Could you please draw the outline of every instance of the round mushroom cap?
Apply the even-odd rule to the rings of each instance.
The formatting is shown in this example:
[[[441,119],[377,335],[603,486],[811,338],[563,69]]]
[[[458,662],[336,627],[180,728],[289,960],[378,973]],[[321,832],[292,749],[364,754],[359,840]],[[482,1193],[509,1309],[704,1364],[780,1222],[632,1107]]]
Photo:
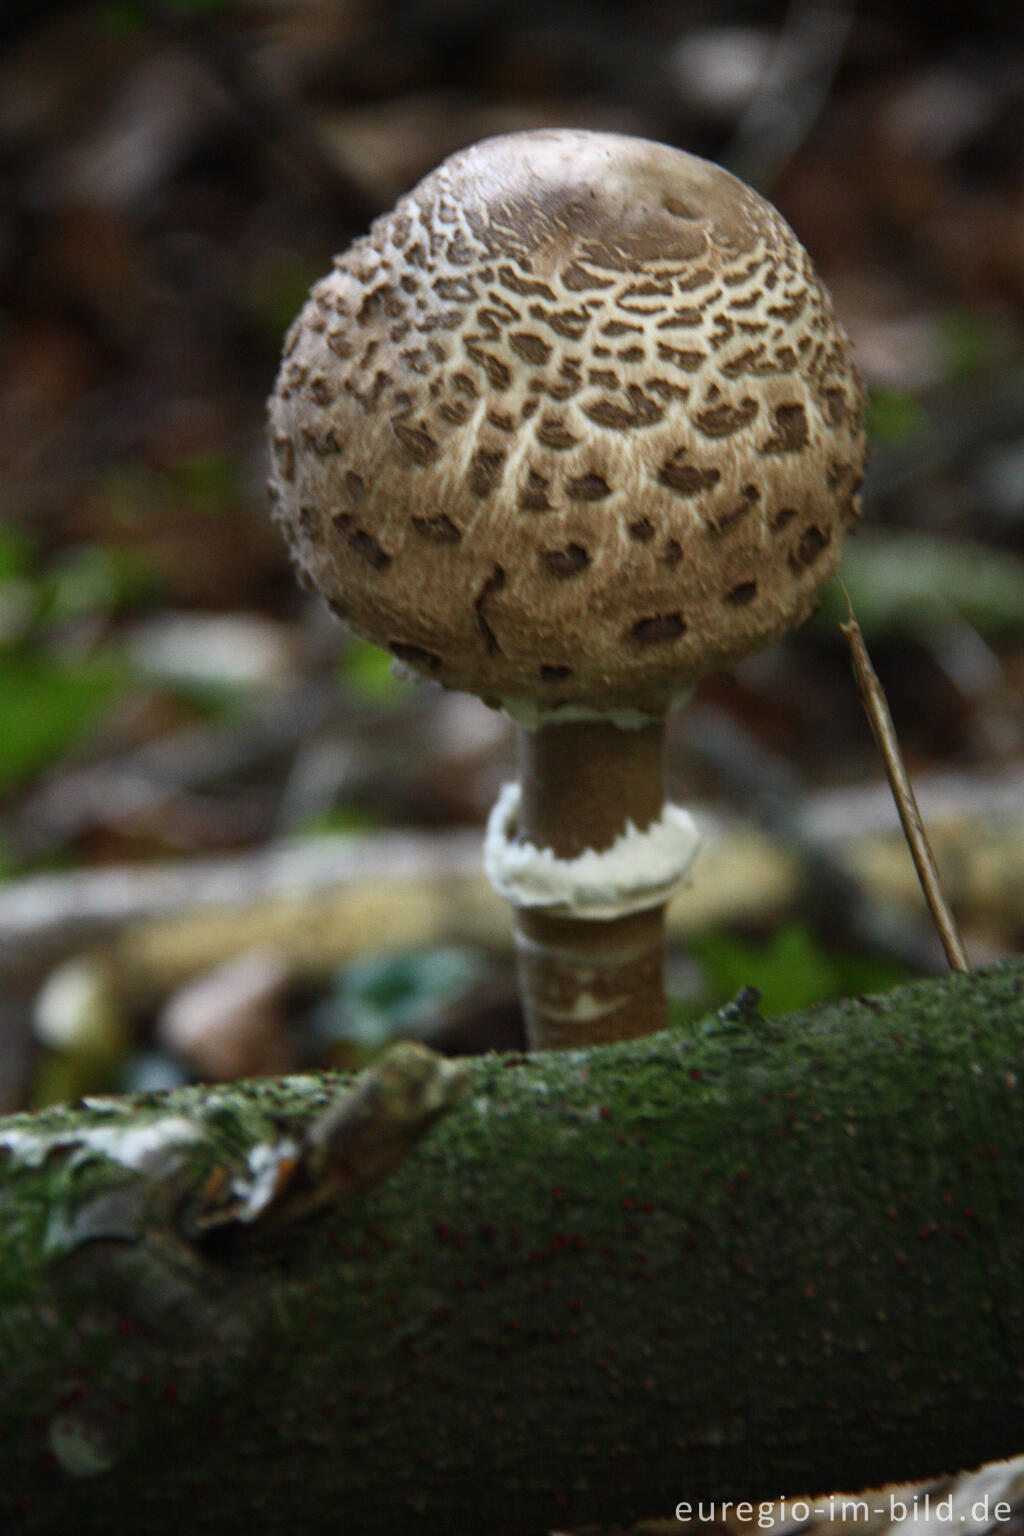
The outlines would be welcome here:
[[[298,564],[350,626],[423,674],[534,719],[593,712],[658,714],[702,675],[736,662],[808,616],[818,587],[838,564],[842,530],[855,523],[865,454],[863,391],[826,293],[791,230],[768,203],[724,170],[673,148],[616,134],[539,130],[495,138],[450,157],[355,243],[316,286],[290,333],[271,405],[272,498]]]

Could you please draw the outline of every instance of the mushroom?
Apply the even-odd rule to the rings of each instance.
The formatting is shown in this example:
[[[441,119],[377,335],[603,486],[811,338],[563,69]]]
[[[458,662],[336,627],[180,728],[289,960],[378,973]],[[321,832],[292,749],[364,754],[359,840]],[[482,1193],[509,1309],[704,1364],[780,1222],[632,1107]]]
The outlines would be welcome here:
[[[290,331],[270,410],[273,502],[301,575],[321,590],[336,615],[417,673],[501,707],[520,724],[520,783],[505,787],[487,830],[486,862],[493,881],[517,906],[517,944],[529,1035],[535,1048],[623,1038],[659,1029],[666,1021],[663,970],[664,905],[697,851],[692,818],[663,799],[666,715],[706,673],[730,666],[804,620],[839,558],[842,530],[855,524],[864,457],[863,392],[829,299],[793,233],[769,204],[724,170],[667,146],[614,134],[541,130],[491,139],[450,157],[334,263]]]

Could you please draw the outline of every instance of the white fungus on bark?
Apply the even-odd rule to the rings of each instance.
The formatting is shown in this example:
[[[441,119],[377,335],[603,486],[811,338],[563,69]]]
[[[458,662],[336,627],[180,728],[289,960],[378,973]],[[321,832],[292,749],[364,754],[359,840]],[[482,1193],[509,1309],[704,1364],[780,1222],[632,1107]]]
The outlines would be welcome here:
[[[0,1135],[0,1152],[6,1152],[17,1162],[29,1167],[40,1167],[50,1155],[58,1151],[64,1152],[73,1161],[99,1157],[108,1159],[134,1171],[153,1176],[166,1171],[182,1148],[200,1141],[200,1128],[180,1115],[166,1115],[132,1125],[92,1125],[76,1128],[70,1132],[51,1132],[11,1126]]]

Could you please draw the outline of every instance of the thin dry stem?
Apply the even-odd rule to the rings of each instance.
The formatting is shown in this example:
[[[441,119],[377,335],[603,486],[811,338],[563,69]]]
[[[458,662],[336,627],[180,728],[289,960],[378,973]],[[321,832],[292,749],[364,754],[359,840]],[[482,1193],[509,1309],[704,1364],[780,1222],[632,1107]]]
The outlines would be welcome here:
[[[956,921],[948,904],[902,755],[884,691],[869,656],[861,629],[854,615],[849,597],[844,588],[848,609],[848,622],[839,626],[849,645],[854,677],[880,753],[912,858],[929,908],[951,969],[966,972],[971,968]]]

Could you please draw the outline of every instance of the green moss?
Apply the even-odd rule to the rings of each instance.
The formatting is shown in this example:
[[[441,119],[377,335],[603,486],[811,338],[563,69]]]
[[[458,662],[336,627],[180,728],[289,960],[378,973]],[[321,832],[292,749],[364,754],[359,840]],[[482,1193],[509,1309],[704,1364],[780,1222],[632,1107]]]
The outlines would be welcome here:
[[[324,1219],[262,1235],[258,1226],[207,1248],[181,1240],[179,1217],[187,1191],[238,1171],[251,1144],[297,1132],[345,1083],[315,1077],[196,1090],[5,1123],[60,1133],[53,1159],[29,1169],[1,1157],[0,1266],[9,1314],[22,1320],[0,1383],[6,1430],[0,1513],[17,1508],[23,1532],[59,1530],[73,1507],[76,1530],[170,1530],[187,1495],[194,1531],[227,1529],[242,1486],[253,1532],[336,1531],[382,1536],[415,1515],[417,1536],[484,1527],[495,1536],[669,1513],[679,1498],[737,1498],[884,1483],[1011,1453],[1024,1437],[1024,1231],[1019,1220],[1024,1121],[1016,1075],[1024,1044],[1024,961],[772,1020],[737,1009],[630,1044],[535,1058],[487,1057],[472,1062],[470,1091],[389,1178]],[[124,1211],[90,1158],[76,1186],[61,1172],[79,1124],[136,1124],[171,1111],[201,1132],[184,1174],[150,1185],[140,1239],[113,1245],[68,1239],[68,1216],[83,1200],[108,1221]],[[118,1403],[115,1469],[86,1483],[57,1479],[38,1437],[72,1379],[77,1411],[102,1428],[109,1403]],[[30,1487],[32,1519],[14,1502]]]

